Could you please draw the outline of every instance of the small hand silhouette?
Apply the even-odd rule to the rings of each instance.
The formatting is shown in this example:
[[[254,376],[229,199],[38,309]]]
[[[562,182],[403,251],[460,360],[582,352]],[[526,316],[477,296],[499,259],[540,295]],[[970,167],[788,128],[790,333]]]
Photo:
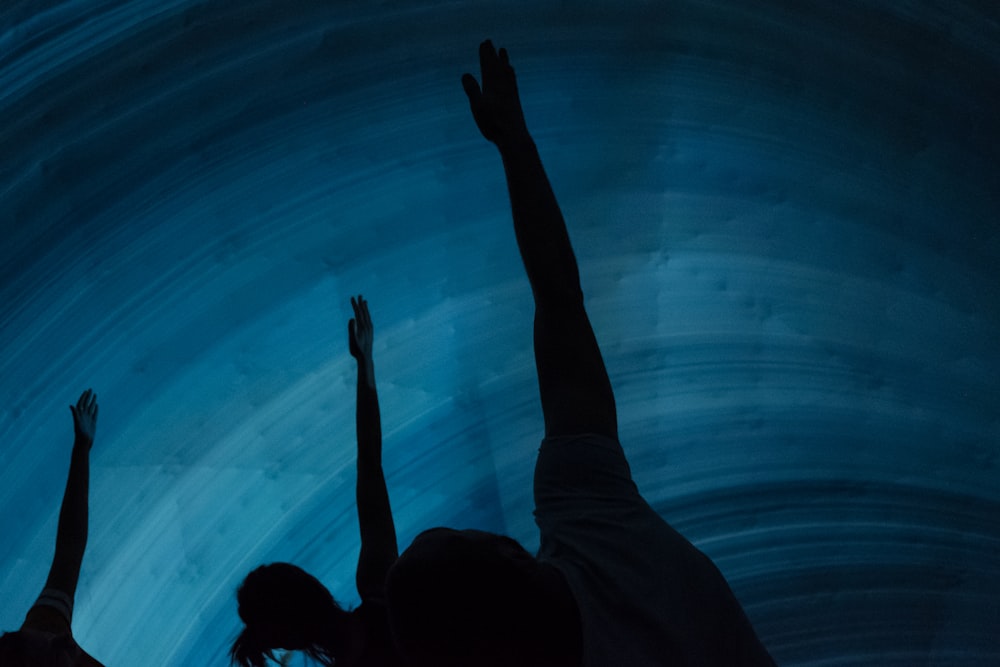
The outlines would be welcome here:
[[[351,355],[360,363],[370,362],[372,358],[373,328],[367,302],[359,295],[350,299],[355,315],[349,322],[349,346]]]
[[[479,47],[482,81],[482,88],[473,75],[467,73],[462,76],[463,87],[468,97],[473,116],[481,132],[486,139],[501,147],[510,142],[525,138],[528,133],[519,98],[515,73],[509,62],[507,51],[502,48],[497,52],[490,40],[486,40]]]
[[[74,421],[74,429],[76,438],[87,443],[88,447],[92,444],[95,436],[98,411],[97,397],[90,388],[82,393],[75,406],[70,406]]]

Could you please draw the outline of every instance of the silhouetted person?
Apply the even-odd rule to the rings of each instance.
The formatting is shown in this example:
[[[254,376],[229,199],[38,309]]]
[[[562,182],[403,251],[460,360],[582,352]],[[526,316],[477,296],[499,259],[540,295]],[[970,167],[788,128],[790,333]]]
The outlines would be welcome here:
[[[71,623],[75,595],[88,535],[89,457],[95,434],[98,411],[97,398],[89,388],[80,397],[76,405],[71,407],[75,435],[68,478],[60,511],[54,556],[47,579],[41,594],[29,611],[19,631],[0,636],[0,667],[102,667],[100,663],[80,648],[72,636]]]
[[[276,649],[301,651],[323,665],[340,667],[365,666],[375,667],[400,665],[389,631],[384,595],[384,581],[387,572],[398,556],[395,530],[381,463],[381,428],[372,354],[373,326],[366,301],[360,296],[350,299],[356,316],[349,321],[349,350],[358,363],[356,422],[358,449],[357,505],[361,536],[361,549],[356,575],[356,584],[363,603],[352,611],[343,610],[322,583],[296,566],[286,563],[276,563],[259,567],[246,576],[238,591],[239,614],[246,626],[231,648],[232,661],[244,667],[263,667]]]
[[[399,648],[414,667],[546,666],[625,667],[774,665],[720,572],[706,556],[662,520],[638,493],[618,438],[616,407],[611,385],[585,309],[576,262],[560,211],[521,111],[514,72],[503,49],[497,53],[489,40],[480,46],[482,86],[468,73],[461,79],[481,134],[499,148],[508,185],[515,235],[535,301],[534,348],[545,430],[534,474],[535,516],[542,542],[536,557],[507,536],[440,528],[420,533],[390,571],[386,585],[391,625]]]

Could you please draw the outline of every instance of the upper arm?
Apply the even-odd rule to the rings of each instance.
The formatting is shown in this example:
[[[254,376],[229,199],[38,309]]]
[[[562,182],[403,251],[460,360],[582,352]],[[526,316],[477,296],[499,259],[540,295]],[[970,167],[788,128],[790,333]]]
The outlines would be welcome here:
[[[388,552],[379,557],[363,551],[358,566],[356,577],[356,585],[360,596],[363,602],[367,600],[375,600],[384,601],[385,597],[384,589],[385,580],[389,570],[397,558],[396,554],[390,557]]]
[[[540,449],[534,472],[534,490],[536,511],[544,511],[546,506],[553,503],[562,504],[585,500],[589,503],[596,502],[609,505],[617,503],[633,504],[639,496],[638,490],[632,479],[630,468],[620,445],[616,439],[594,434],[585,434],[578,436],[547,438]]]

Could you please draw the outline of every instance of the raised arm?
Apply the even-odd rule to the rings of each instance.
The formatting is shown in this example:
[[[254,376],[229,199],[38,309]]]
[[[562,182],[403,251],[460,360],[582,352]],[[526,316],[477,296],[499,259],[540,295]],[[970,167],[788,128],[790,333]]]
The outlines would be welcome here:
[[[88,536],[89,455],[95,435],[98,410],[96,396],[89,388],[80,397],[76,405],[70,407],[74,423],[74,440],[68,478],[60,511],[55,553],[45,587],[63,592],[72,599],[75,594]]]
[[[349,345],[351,354],[357,361],[357,385],[356,426],[358,446],[358,471],[356,495],[361,536],[361,549],[356,576],[357,587],[363,601],[371,597],[382,598],[386,573],[398,557],[398,548],[389,499],[381,463],[381,425],[372,354],[373,328],[367,302],[360,296],[350,299],[355,315],[349,322]]]
[[[469,100],[474,119],[484,137],[496,145],[502,158],[517,239],[526,271],[537,301],[562,298],[566,294],[578,295],[580,291],[578,271],[561,211],[524,118],[518,92],[516,78],[506,50],[501,48],[498,53],[489,40],[480,45],[482,87],[470,73],[462,76],[462,83]]]
[[[562,214],[523,116],[515,74],[505,49],[496,50],[490,40],[480,44],[481,86],[472,74],[464,74],[462,81],[476,123],[484,137],[496,145],[502,158],[508,189],[516,239],[535,300],[534,347],[546,437],[595,433],[617,438],[617,421],[614,397],[601,354],[585,311],[577,264]]]

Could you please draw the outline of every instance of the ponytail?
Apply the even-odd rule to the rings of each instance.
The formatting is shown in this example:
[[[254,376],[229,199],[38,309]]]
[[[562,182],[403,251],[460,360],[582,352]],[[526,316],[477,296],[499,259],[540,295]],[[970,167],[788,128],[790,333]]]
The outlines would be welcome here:
[[[273,651],[274,647],[266,647],[250,628],[246,628],[235,640],[229,652],[231,665],[237,665],[241,667],[267,667],[267,660],[278,661]],[[329,648],[316,644],[312,644],[300,650],[312,660],[325,667],[334,667],[336,660]]]
[[[229,652],[231,664],[241,667],[266,667],[267,659],[275,660],[272,648],[264,646],[260,639],[251,628],[247,626],[234,642]]]

